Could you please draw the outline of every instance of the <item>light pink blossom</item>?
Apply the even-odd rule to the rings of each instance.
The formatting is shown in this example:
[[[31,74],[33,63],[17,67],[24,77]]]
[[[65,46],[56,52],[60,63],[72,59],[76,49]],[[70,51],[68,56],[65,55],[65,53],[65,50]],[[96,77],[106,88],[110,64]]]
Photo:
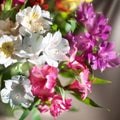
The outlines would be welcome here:
[[[73,48],[70,53],[70,58],[68,60],[68,64],[67,64],[69,68],[72,68],[73,70],[84,69],[84,65],[82,61],[83,61],[83,60],[82,56],[77,56],[78,49],[77,48],[75,44],[73,47]]]
[[[41,99],[46,99],[51,96],[52,96],[54,92],[54,88],[56,85],[56,80],[58,73],[58,69],[54,67],[48,66],[50,65],[46,65],[41,68],[40,69],[37,67],[36,66],[32,68],[30,72],[30,76],[29,78],[31,82],[32,86],[32,91],[33,95],[39,97]]]

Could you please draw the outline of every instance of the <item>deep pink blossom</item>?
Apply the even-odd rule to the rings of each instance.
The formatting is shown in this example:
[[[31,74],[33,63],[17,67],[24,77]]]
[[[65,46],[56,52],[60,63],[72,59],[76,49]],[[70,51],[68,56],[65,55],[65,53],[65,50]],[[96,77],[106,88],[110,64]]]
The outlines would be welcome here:
[[[56,119],[60,114],[60,113],[70,110],[71,106],[72,99],[65,99],[61,97],[63,96],[61,96],[57,94],[55,95],[51,98],[52,99],[46,102],[44,100],[44,104],[42,103],[41,105],[41,103],[36,107],[38,108],[40,112],[45,112],[50,111],[51,115]]]
[[[60,113],[64,112],[70,109],[71,107],[71,105],[72,99],[64,99],[59,95],[55,95],[52,101],[50,108],[50,113],[56,118],[59,114],[60,116]]]
[[[24,0],[13,0],[13,6],[20,5],[24,3],[26,1]]]
[[[24,3],[26,1],[24,0],[13,0],[12,3],[13,6],[20,5]],[[4,4],[6,1],[7,0],[3,0],[0,2]]]
[[[88,78],[89,76],[89,71],[90,70],[87,69],[83,70],[81,73],[80,71],[79,78],[79,79],[74,81],[71,85],[70,83],[69,89],[70,89],[78,93],[79,92],[81,97],[83,100],[87,97],[88,93],[88,91],[91,91],[91,83]]]
[[[54,88],[56,85],[56,79],[58,75],[58,69],[54,67],[48,66],[50,65],[46,65],[41,68],[40,69],[37,67],[36,66],[32,68],[30,72],[30,76],[29,78],[31,82],[32,86],[32,92],[34,96],[37,96],[42,99],[47,99],[47,97],[50,97],[54,92]]]

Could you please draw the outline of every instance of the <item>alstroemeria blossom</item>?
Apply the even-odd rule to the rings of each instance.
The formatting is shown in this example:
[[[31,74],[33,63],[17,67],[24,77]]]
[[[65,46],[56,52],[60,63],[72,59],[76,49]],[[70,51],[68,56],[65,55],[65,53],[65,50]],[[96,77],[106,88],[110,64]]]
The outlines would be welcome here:
[[[77,11],[76,12],[76,18],[78,22],[85,24],[89,23],[89,25],[93,24],[93,21],[96,15],[92,4],[90,3],[88,3],[84,2],[80,4]]]
[[[86,69],[81,72],[80,73],[78,78],[80,79],[76,80],[71,84],[70,85],[69,87],[71,90],[80,92],[80,95],[83,100],[87,97],[88,93],[88,91],[91,91],[91,83],[88,78],[89,74],[89,71],[90,70]]]
[[[38,33],[34,33],[30,36],[32,37],[25,36],[22,41],[22,43],[20,47],[20,50],[16,52],[16,55],[22,58],[32,59],[32,63],[34,63],[35,65],[36,61],[34,61],[38,59],[41,48],[41,42],[43,38],[43,36]]]
[[[1,98],[2,102],[6,103],[10,103],[10,106],[13,108],[17,106],[21,105],[26,108],[30,107],[30,106],[34,99],[33,95],[32,95],[30,82],[25,76],[17,75],[18,76],[14,76],[10,79],[5,81],[5,88],[2,89],[0,93],[1,94]]]
[[[36,66],[32,68],[30,72],[30,76],[29,78],[31,82],[32,87],[32,91],[33,95],[38,97],[42,99],[46,99],[52,95],[53,95],[54,91],[54,88],[56,84],[56,79],[58,75],[58,69],[54,67],[48,66],[50,65],[46,65],[41,68],[36,67]]]
[[[120,59],[117,55],[117,54],[114,50],[114,44],[111,42],[110,42],[105,41],[101,43],[98,48],[98,52],[93,54],[92,53],[88,54],[88,60],[92,68],[92,69],[96,70],[97,69],[101,69],[99,70],[104,71],[106,67],[110,68],[118,66],[120,63]]]
[[[63,99],[62,96],[56,94],[56,95],[53,96],[50,101],[48,101],[50,104],[48,106],[44,104],[42,104],[44,105],[40,104],[37,106],[40,112],[45,112],[50,111],[51,114],[55,119],[63,112],[70,110],[71,106],[72,99]]]
[[[96,14],[94,10],[93,5],[89,3],[84,3],[83,1],[82,5],[81,3],[76,13],[76,17],[77,21],[84,24],[87,29],[88,32],[97,39],[100,38],[104,40],[108,39],[111,29],[111,26],[109,25],[107,20],[103,14]]]
[[[58,31],[56,32],[52,35],[51,33],[48,33],[43,39],[41,43],[41,49],[40,54],[41,54],[39,58],[39,60],[43,62],[43,63],[46,62],[51,66],[57,67],[58,66],[58,62],[60,61],[64,61],[66,59],[66,55],[69,51],[70,48],[69,45],[68,41],[66,39],[62,38],[62,34]]]
[[[51,23],[50,18],[51,20],[50,15],[51,14],[47,11],[41,10],[41,7],[37,5],[34,6],[31,8],[32,7],[28,7],[22,10],[16,14],[16,22],[18,22],[21,26],[19,30],[22,35],[30,34],[33,33],[37,32],[40,33],[44,33],[49,30],[50,25]]]
[[[69,48],[70,50],[69,44],[67,40],[61,37],[63,36],[61,34],[58,30],[57,32],[53,33],[55,34],[49,33],[44,37],[36,33],[32,34],[32,36],[30,37],[24,37],[23,42],[23,44],[21,46],[21,50],[17,52],[16,51],[16,55],[18,55],[20,57],[24,58],[28,58],[29,61],[36,65],[39,65],[40,66],[45,64],[45,62],[51,66],[57,67],[60,61],[64,61],[66,58],[66,54],[69,53]]]
[[[17,57],[15,55],[15,50],[16,52],[19,47],[19,44],[21,44],[21,40],[19,36],[17,37],[5,35],[4,34],[1,38],[0,36],[0,64],[4,64],[5,66],[6,67],[15,62],[17,62]]]

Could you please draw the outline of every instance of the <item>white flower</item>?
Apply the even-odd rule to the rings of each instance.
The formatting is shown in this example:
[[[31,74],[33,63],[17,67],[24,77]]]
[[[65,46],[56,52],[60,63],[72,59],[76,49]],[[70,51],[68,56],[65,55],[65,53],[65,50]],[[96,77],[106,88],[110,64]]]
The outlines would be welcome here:
[[[36,56],[38,56],[40,52],[39,52],[41,48],[40,49],[41,43],[42,38],[43,40],[43,36],[42,36],[38,33],[34,33],[29,37],[25,36],[23,40],[22,39],[22,43],[20,47],[20,50],[15,53],[16,55],[22,58],[25,58],[30,59],[32,57],[36,58]]]
[[[25,36],[26,34],[30,34],[36,32],[43,33],[49,30],[49,27],[51,23],[50,20],[50,13],[47,11],[41,10],[40,6],[37,5],[35,6],[32,7],[34,8],[28,7],[23,10],[22,10],[16,14],[16,20],[20,25],[21,23],[21,26],[19,30],[21,34]]]
[[[31,92],[31,87],[30,82],[25,76],[17,75],[18,76],[13,76],[11,80],[6,80],[5,83],[5,88],[2,89],[0,95],[1,93],[1,99],[3,103],[10,103],[10,105],[13,109],[16,106],[22,105],[23,107],[28,108],[31,104],[33,102],[34,98]]]
[[[69,44],[67,40],[61,37],[63,36],[61,34],[58,30],[53,36],[52,33],[49,33],[44,37],[37,33],[32,34],[32,36],[30,37],[26,37],[23,39],[23,43],[20,51],[15,54],[19,56],[20,57],[29,59],[27,60],[31,62],[34,64],[39,65],[44,65],[46,62],[51,66],[57,67],[59,62],[65,60],[66,56],[66,55],[69,51],[70,47],[69,48]]]
[[[4,36],[0,37],[0,64],[4,64],[5,66],[6,67],[13,63],[17,61],[17,59],[15,55],[14,54],[17,49],[18,49],[20,44],[21,44],[21,40],[20,36],[14,37],[15,36],[2,35]]]
[[[63,38],[62,37],[61,33],[58,31],[53,34],[55,35],[53,35],[50,33],[47,34],[46,37],[43,38],[41,44],[41,48],[38,61],[42,63],[45,63],[46,62],[51,66],[57,67],[58,66],[58,62],[61,61],[65,60],[66,56],[66,55],[69,51],[70,49],[69,44],[67,40]]]

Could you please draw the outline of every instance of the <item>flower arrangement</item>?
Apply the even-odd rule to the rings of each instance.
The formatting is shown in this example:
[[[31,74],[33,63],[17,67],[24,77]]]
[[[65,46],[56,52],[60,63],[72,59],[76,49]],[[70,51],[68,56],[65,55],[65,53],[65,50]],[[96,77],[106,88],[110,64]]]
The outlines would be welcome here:
[[[62,113],[69,110],[72,110],[72,99],[67,95],[69,94],[74,96],[75,98],[84,103],[96,107],[100,107],[92,99],[88,97],[88,93],[92,91],[92,84],[103,84],[111,82],[106,80],[95,77],[94,72],[95,70],[99,70],[102,72],[107,68],[112,68],[118,66],[120,63],[120,58],[114,50],[114,44],[108,40],[111,31],[111,27],[105,17],[102,13],[96,13],[92,4],[92,0],[49,0],[51,1],[43,0],[2,0],[0,4],[1,4],[0,19],[0,84],[1,92],[0,90],[1,100],[4,103],[9,103],[13,111],[17,109],[21,109],[24,111],[19,120],[24,120],[31,110],[37,110],[41,112],[49,112],[56,119]]]

